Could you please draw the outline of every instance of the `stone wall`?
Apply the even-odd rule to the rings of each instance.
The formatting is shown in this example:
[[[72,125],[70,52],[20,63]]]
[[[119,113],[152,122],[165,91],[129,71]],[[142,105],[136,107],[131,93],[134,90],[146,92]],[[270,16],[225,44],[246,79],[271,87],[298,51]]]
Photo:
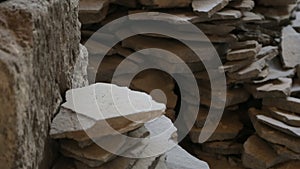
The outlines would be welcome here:
[[[51,142],[48,138],[49,125],[62,100],[61,95],[65,91],[70,88],[72,81],[72,72],[74,67],[75,61],[79,54],[79,43],[80,39],[78,15],[77,16],[78,0],[12,0],[0,2],[0,90],[1,94],[0,101],[0,169],[19,168],[49,168],[54,158],[54,154]]]

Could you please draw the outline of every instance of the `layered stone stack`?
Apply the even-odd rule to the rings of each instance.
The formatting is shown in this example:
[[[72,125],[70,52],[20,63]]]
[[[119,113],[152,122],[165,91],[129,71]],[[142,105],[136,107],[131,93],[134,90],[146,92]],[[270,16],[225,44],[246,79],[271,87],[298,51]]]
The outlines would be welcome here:
[[[176,40],[162,35],[154,34],[146,34],[134,36],[123,40],[109,51],[98,69],[88,70],[97,74],[96,81],[105,82],[111,82],[116,67],[126,58],[133,53],[143,49],[156,48],[167,50],[175,54],[189,67],[197,82],[201,98],[200,107],[196,107],[192,103],[196,96],[194,90],[180,91],[176,90],[176,81],[162,71],[150,70],[139,73],[131,82],[130,88],[151,93],[155,89],[161,89],[165,94],[167,101],[162,101],[159,96],[156,101],[166,103],[169,111],[169,117],[174,119],[180,100],[186,106],[183,113],[187,114],[200,108],[196,122],[190,132],[190,138],[194,145],[194,152],[200,159],[204,159],[210,164],[211,168],[239,168],[252,167],[245,162],[246,158],[240,159],[243,153],[243,144],[254,131],[247,116],[248,108],[254,104],[260,107],[261,99],[265,100],[278,97],[285,98],[291,95],[297,95],[298,88],[295,72],[295,68],[299,61],[297,47],[298,42],[297,11],[295,15],[296,19],[291,26],[285,27],[289,22],[296,5],[297,0],[280,1],[256,0],[181,0],[175,1],[167,0],[157,1],[153,0],[147,1],[140,0],[134,1],[120,1],[116,0],[111,2],[105,1],[89,1],[99,4],[93,13],[90,6],[89,14],[96,13],[102,15],[96,19],[82,12],[81,17],[83,22],[82,33],[82,39],[84,43],[95,31],[111,21],[124,15],[142,12],[150,12],[146,19],[137,17],[129,17],[129,20],[145,22],[149,20],[159,20],[162,15],[156,12],[165,12],[178,17],[168,17],[168,22],[162,26],[171,28],[173,35],[180,35],[181,39]],[[205,40],[197,38],[194,31],[182,29],[188,22],[193,23],[206,35],[218,53],[223,65],[214,71],[226,72],[227,87],[227,97],[224,114],[218,127],[211,137],[204,143],[198,138],[203,128],[209,109],[218,109],[220,105],[211,105],[211,95],[210,80],[207,72],[210,67],[205,67],[199,58],[178,40],[186,40],[198,44],[204,44],[197,50],[204,55],[208,61],[211,57],[212,53]],[[131,72],[139,72],[139,65],[145,62],[166,67],[170,70],[178,70],[184,66],[167,59],[167,56],[156,53],[152,53],[145,56],[141,54],[137,57],[126,62]],[[157,29],[153,27],[132,27],[128,30],[118,32],[114,34],[93,34],[110,39],[116,39],[129,32],[140,33],[144,30]],[[90,64],[94,64],[93,57],[97,58],[97,54],[102,54],[103,50],[108,48],[104,42],[89,41],[90,47],[91,60]],[[180,97],[180,92],[189,94],[191,98]],[[118,76],[125,79],[129,76],[125,73]],[[160,59],[150,59],[159,54],[155,57]]]
[[[300,34],[296,32],[297,27],[295,24],[297,21],[297,17],[292,21],[292,25],[285,26],[281,28],[280,51],[280,55],[268,62],[268,73],[266,77],[247,85],[247,89],[251,92],[254,98],[262,99],[262,108],[258,109],[252,108],[249,111],[250,118],[257,133],[248,138],[244,145],[244,149],[242,159],[244,166],[254,169],[277,168],[275,169],[298,168],[300,159],[299,146],[300,141],[299,114],[300,99],[299,94],[299,74],[296,73],[300,61],[299,54],[299,48],[298,46]],[[271,18],[279,24],[287,22],[290,17],[291,13],[289,12],[284,15],[277,16],[278,14],[273,13]],[[290,2],[275,1],[273,5],[278,5],[281,7],[273,8],[279,11],[283,10],[288,7],[293,7],[296,5],[286,5]],[[261,4],[266,5],[262,0]],[[289,3],[293,3],[296,1],[292,1]]]
[[[171,120],[164,116],[165,105],[152,100],[151,96],[141,92],[136,92],[124,87],[102,83],[98,83],[82,88],[72,89],[67,92],[66,101],[62,106],[59,112],[53,120],[50,133],[51,137],[59,140],[60,147],[60,151],[64,156],[54,166],[55,169],[67,168],[86,169],[109,169],[113,168],[118,169],[137,168],[135,169],[162,168],[170,169],[175,168],[181,168],[192,169],[196,166],[203,168],[208,168],[207,164],[193,157],[176,144],[177,140],[176,128],[172,124]]]

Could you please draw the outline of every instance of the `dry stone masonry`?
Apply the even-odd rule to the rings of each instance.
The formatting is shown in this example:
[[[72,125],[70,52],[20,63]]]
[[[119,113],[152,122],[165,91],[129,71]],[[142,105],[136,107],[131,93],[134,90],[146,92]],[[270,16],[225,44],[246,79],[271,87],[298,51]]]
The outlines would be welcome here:
[[[48,0],[0,0],[0,169],[178,169],[299,169],[300,161],[300,1],[296,0]],[[134,15],[127,17],[128,21],[144,23],[152,20],[159,21],[161,17],[168,21],[159,26],[168,28],[166,33],[181,37],[176,39],[160,34],[143,34],[144,30],[158,30],[156,26],[132,26],[125,30],[119,29],[122,24],[109,28],[117,33],[96,31],[118,18],[141,12],[150,12],[144,18]],[[176,77],[185,78],[184,66],[188,67],[197,83],[200,97],[199,105],[194,104],[198,94],[187,79],[182,82],[190,88],[181,90],[178,81],[168,72],[156,69],[139,70],[144,63],[155,65],[177,73]],[[201,133],[209,132],[205,126],[210,108],[213,112],[222,108],[223,102],[225,106],[221,120],[213,134],[204,142],[199,137]],[[218,94],[212,96],[211,80],[217,80],[221,77],[210,77],[208,72],[225,73],[226,81],[226,101]],[[223,65],[217,68],[208,67],[202,62],[215,63],[212,59],[213,54],[208,38]],[[195,46],[201,44],[196,50],[204,60],[200,60],[193,51],[179,40],[186,40]],[[187,137],[177,145],[178,138],[188,125],[192,125]],[[200,29],[208,39],[199,36],[194,30],[186,29],[190,23]],[[158,51],[142,53],[137,52],[149,48],[157,48],[171,52],[163,54]],[[180,124],[175,123],[181,109],[185,115]],[[114,74],[120,64],[124,65],[117,74],[119,81],[113,81]],[[194,124],[187,124],[194,118],[190,115],[194,110],[198,111]],[[128,87],[122,87],[126,81],[134,73],[134,77]],[[179,58],[182,62],[170,60],[170,53]],[[115,46],[109,47],[109,42],[113,40],[119,41]],[[138,34],[124,39],[119,38],[132,33]],[[105,56],[98,68],[99,55]],[[92,35],[106,40],[89,39]],[[217,102],[213,105],[211,101],[216,97]],[[167,16],[161,13],[173,14]]]
[[[210,108],[218,108],[218,105],[211,105],[211,89],[207,71],[201,61],[195,58],[194,53],[179,42],[171,38],[155,34],[146,34],[134,36],[123,40],[108,52],[98,70],[89,70],[97,74],[96,81],[101,82],[111,82],[116,67],[131,54],[142,49],[153,48],[158,48],[170,51],[183,60],[193,73],[197,81],[201,96],[198,116],[194,125],[189,134],[190,140],[185,147],[191,147],[190,152],[194,154],[200,159],[208,162],[211,169],[228,168],[246,168],[257,169],[295,167],[299,159],[297,151],[299,147],[299,120],[298,113],[300,109],[299,92],[299,63],[300,59],[297,45],[299,44],[299,16],[297,0],[280,1],[258,0],[202,0],[170,1],[166,0],[158,1],[115,1],[109,2],[109,13],[100,21],[95,19],[93,24],[84,24],[81,31],[83,44],[99,28],[118,17],[139,12],[165,12],[179,17],[168,18],[167,26],[173,27],[174,34],[182,35],[181,38],[196,43],[203,43],[203,39],[196,39],[192,32],[182,29],[179,25],[185,22],[190,22],[197,26],[209,39],[216,49],[223,64],[218,70],[226,72],[227,88],[227,98],[223,117],[215,132],[205,143],[200,143],[199,137],[200,132],[204,132],[203,127]],[[129,88],[150,93],[154,89],[160,89],[166,94],[167,116],[175,121],[179,111],[178,105],[181,100],[187,105],[184,114],[196,109],[189,98],[180,97],[180,92],[185,92],[193,96],[195,91],[178,91],[176,81],[164,72],[156,70],[149,70],[139,73],[132,81]],[[140,55],[127,62],[132,70],[138,70],[139,63],[148,62],[159,65],[168,65],[168,70],[177,70],[182,66],[167,60],[161,61],[150,60],[144,56]],[[145,29],[152,28],[140,27],[131,27],[129,31],[138,33]],[[157,13],[147,16],[149,20],[157,20],[161,16]],[[96,51],[92,49],[91,62],[103,50]],[[104,49],[108,48],[104,42],[92,42]],[[118,34],[97,35],[118,39]],[[208,48],[203,47],[200,51],[209,57]],[[129,17],[130,20],[142,20],[142,18]],[[130,76],[124,74],[118,75],[125,79]],[[159,99],[153,98],[160,102],[164,102]],[[104,11],[106,8],[97,11]]]

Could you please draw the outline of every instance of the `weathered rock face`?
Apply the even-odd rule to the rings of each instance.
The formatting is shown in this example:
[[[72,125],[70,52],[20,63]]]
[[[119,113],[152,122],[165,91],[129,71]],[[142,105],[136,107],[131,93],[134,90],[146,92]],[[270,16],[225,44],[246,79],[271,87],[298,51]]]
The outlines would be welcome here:
[[[58,0],[47,1],[41,0],[11,0],[0,3],[0,89],[1,93],[0,104],[0,144],[6,146],[1,146],[0,151],[0,169],[21,168],[48,168],[53,158],[50,146],[46,140],[50,122],[52,117],[57,111],[58,107],[62,100],[60,93],[71,87],[72,83],[72,74],[75,61],[79,54],[79,25],[77,12],[78,0],[66,0],[62,1]]]

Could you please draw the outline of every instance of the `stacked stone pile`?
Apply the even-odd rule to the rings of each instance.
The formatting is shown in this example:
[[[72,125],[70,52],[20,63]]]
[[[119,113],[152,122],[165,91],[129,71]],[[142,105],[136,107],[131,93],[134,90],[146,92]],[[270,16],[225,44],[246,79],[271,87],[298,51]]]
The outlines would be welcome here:
[[[82,39],[89,51],[91,68],[87,71],[91,74],[96,74],[96,78],[89,81],[108,82],[123,85],[122,81],[113,81],[112,78],[117,66],[126,59],[127,69],[118,74],[118,78],[123,80],[131,76],[128,72],[139,72],[139,67],[145,63],[150,63],[169,70],[181,70],[184,66],[188,66],[197,82],[200,98],[200,108],[192,102],[198,98],[195,90],[184,90],[178,91],[177,81],[168,74],[160,70],[149,70],[141,72],[134,77],[129,87],[132,89],[146,92],[152,95],[154,99],[167,105],[167,116],[174,121],[179,111],[179,102],[184,103],[184,113],[186,114],[199,109],[198,116],[190,132],[190,139],[194,144],[194,154],[209,163],[211,168],[246,168],[255,168],[254,162],[249,162],[246,153],[249,139],[254,142],[262,136],[252,135],[258,130],[252,128],[253,118],[249,119],[247,111],[255,102],[255,107],[261,109],[261,99],[268,108],[276,107],[281,110],[286,110],[279,106],[278,102],[282,103],[283,107],[290,107],[298,104],[288,103],[285,98],[294,98],[299,97],[299,81],[296,74],[299,69],[300,60],[298,55],[299,33],[297,5],[297,0],[280,1],[260,0],[177,0],[145,1],[141,0],[133,1],[111,1],[81,0],[80,15],[82,25]],[[224,114],[216,130],[204,144],[199,138],[200,132],[204,132],[204,126],[209,109],[220,109],[220,104],[211,105],[211,91],[208,71],[220,71],[226,73],[226,98]],[[119,27],[111,28],[117,33],[113,34],[99,33],[95,31],[116,18],[130,14],[135,14],[142,12],[149,12],[146,17],[129,16],[127,20],[145,22],[167,16],[157,12],[162,12],[174,15],[166,18],[168,22],[161,24],[170,34],[180,35],[180,39],[175,39],[159,34],[138,34],[145,30],[156,30],[157,27],[142,26],[118,31]],[[205,38],[199,38],[195,32],[184,29],[187,23],[192,23],[200,29],[207,37],[218,54],[223,65],[217,68],[205,67],[202,61],[186,46],[182,44],[180,40],[188,41],[196,45],[202,44],[198,50],[208,63],[214,54]],[[89,39],[90,35],[104,37],[108,40],[119,38],[120,42],[108,51],[99,68],[95,64],[99,55],[109,48],[105,41],[99,41]],[[158,48],[169,51],[177,55],[184,63],[179,62],[169,59],[170,55],[163,55],[159,53],[139,53],[134,57],[128,57],[132,54],[147,48]],[[155,96],[153,89],[161,89],[165,95],[165,100]],[[286,161],[279,161],[260,167],[270,168]],[[120,39],[124,35],[133,32],[140,35],[133,36],[126,39]],[[221,96],[218,101],[222,104],[223,100]],[[188,95],[190,97],[183,97],[183,93]],[[258,156],[260,151],[254,151]],[[187,86],[191,83],[186,80]],[[288,109],[289,114],[294,112]],[[292,17],[296,18],[290,23]],[[287,158],[290,160],[298,158]],[[92,16],[97,16],[95,20]]]
[[[98,83],[86,87],[69,90],[66,96],[66,101],[61,107],[60,111],[53,120],[50,133],[51,137],[59,141],[60,151],[63,156],[56,164],[54,168],[65,168],[67,167],[79,169],[109,169],[113,168],[120,169],[134,168],[138,169],[159,168],[181,168],[192,169],[189,163],[193,166],[200,166],[203,168],[208,168],[207,164],[193,157],[176,144],[177,140],[176,128],[172,124],[171,120],[164,116],[165,105],[154,101],[150,96],[144,93],[132,91],[125,87],[118,87],[114,85],[102,83]],[[182,157],[181,161],[177,161],[177,157]]]

